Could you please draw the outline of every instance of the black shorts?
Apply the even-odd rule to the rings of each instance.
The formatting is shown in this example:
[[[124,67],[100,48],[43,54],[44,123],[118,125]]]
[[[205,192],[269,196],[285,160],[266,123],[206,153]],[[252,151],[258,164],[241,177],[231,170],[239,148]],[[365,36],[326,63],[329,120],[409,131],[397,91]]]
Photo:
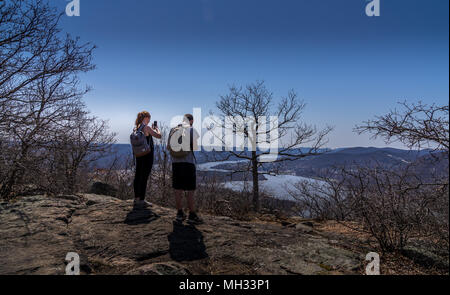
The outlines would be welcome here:
[[[172,163],[172,188],[178,190],[192,191],[196,189],[196,166],[191,163],[179,162],[181,163]]]

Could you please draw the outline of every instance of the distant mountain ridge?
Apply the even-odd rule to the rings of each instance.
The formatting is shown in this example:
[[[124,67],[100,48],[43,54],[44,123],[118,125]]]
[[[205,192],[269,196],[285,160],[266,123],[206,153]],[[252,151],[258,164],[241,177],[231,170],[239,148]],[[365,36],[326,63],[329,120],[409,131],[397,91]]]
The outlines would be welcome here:
[[[324,168],[334,166],[332,165],[365,164],[377,161],[382,164],[387,165],[395,165],[412,162],[421,157],[430,154],[431,150],[427,149],[417,151],[392,148],[387,147],[383,148],[369,147],[351,147],[347,148],[340,148],[329,150],[324,149],[325,153],[321,155],[308,157],[295,161],[289,161],[282,164],[289,170],[299,170],[313,167],[316,168]],[[113,160],[117,157],[117,170],[125,163],[120,163],[132,157],[132,152],[130,144],[114,144],[112,148],[112,152],[101,159],[93,163],[93,168],[106,168],[110,167]],[[198,163],[204,163],[210,161],[211,158],[222,158],[225,156],[219,152],[196,152],[196,156]],[[238,160],[237,157],[232,156],[228,160]],[[301,150],[305,152],[309,149],[305,148]]]
[[[347,166],[345,167],[358,166],[370,166],[368,167],[380,166],[389,169],[398,169],[414,162],[426,164],[430,170],[433,167],[441,167],[435,169],[442,169],[445,160],[444,153],[440,152],[434,152],[431,150],[419,150],[419,151],[390,148],[360,147],[353,147],[351,148],[345,148],[334,150],[319,156],[307,157],[299,161],[283,163],[283,169],[292,170],[299,176],[310,177],[316,177],[322,174],[317,171],[329,168]],[[440,156],[434,162],[426,159],[434,154]],[[428,173],[426,169],[419,169],[424,173]]]
[[[393,171],[402,171],[410,165],[409,171],[420,177],[422,181],[432,180],[434,176],[443,177],[448,174],[448,154],[444,152],[434,152],[430,150],[422,150],[418,151],[389,148],[361,147],[352,147],[329,150],[321,155],[305,157],[295,161],[286,161],[274,163],[265,163],[258,170],[263,171],[275,171],[275,175],[268,176],[263,174],[259,175],[260,184],[275,197],[283,199],[288,197],[282,187],[288,183],[308,179],[317,179],[328,177],[339,179],[342,174],[339,168],[344,167],[348,170],[358,167],[375,167]],[[225,183],[233,189],[241,190],[245,181],[252,181],[249,173],[235,171],[246,171],[248,163],[234,156],[227,158],[227,161],[211,161],[212,157],[222,159],[229,153],[211,152],[195,152],[198,164],[197,174],[199,182],[206,182],[210,179]],[[105,158],[96,162],[93,168],[109,168],[116,157],[116,166],[112,169],[123,169],[127,160],[129,168],[133,160],[130,145],[126,144],[113,145],[113,152]]]

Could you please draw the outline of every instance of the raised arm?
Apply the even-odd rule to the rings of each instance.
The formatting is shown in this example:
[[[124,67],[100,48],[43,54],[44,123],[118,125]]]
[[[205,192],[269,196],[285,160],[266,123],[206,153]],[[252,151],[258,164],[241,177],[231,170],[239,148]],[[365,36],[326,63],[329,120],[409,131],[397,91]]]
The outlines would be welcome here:
[[[160,131],[157,127],[155,128],[149,127],[151,126],[147,126],[144,128],[144,132],[146,136],[152,135],[151,136],[156,138],[161,139],[162,136],[161,135]]]

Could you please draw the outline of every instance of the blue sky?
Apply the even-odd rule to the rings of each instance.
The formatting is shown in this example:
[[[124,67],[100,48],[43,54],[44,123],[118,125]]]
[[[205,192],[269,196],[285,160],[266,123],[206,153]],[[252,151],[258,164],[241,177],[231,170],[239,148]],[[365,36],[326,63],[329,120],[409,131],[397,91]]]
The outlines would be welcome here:
[[[118,142],[127,142],[137,111],[150,110],[154,120],[167,123],[173,116],[191,112],[193,107],[201,107],[204,115],[213,110],[220,95],[226,94],[229,84],[241,85],[263,79],[268,87],[278,98],[293,88],[307,104],[303,121],[319,126],[332,125],[336,128],[330,136],[329,147],[370,146],[386,146],[382,141],[369,140],[369,136],[359,136],[352,131],[353,127],[365,120],[385,113],[396,106],[396,102],[406,100],[442,104],[448,102],[449,92],[449,0],[381,0],[381,16],[369,18],[365,13],[366,0],[159,0],[81,0],[81,17],[62,17],[62,29],[98,46],[93,59],[98,69],[81,76],[83,83],[93,87],[93,91],[84,98],[92,113],[110,121],[111,129],[119,133]],[[68,0],[52,0],[63,11]]]

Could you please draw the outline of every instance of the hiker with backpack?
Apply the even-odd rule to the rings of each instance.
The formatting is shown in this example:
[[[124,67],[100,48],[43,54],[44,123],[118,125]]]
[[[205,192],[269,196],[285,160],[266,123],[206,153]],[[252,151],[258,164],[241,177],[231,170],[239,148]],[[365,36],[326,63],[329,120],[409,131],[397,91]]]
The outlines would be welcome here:
[[[135,127],[130,137],[130,141],[133,149],[133,153],[135,157],[135,162],[136,166],[134,182],[134,192],[135,196],[134,203],[134,208],[140,209],[141,208],[152,207],[151,203],[145,200],[148,178],[152,170],[154,154],[154,148],[153,137],[160,139],[161,135],[160,131],[157,126],[156,120],[151,127],[149,124],[151,117],[150,113],[146,111],[143,111],[138,114],[135,123]]]
[[[187,222],[190,224],[200,224],[204,222],[196,213],[194,201],[194,195],[196,188],[196,161],[194,151],[198,149],[197,139],[200,137],[196,130],[192,127],[194,118],[191,114],[186,114],[183,119],[183,123],[170,130],[167,146],[171,155],[172,161],[172,186],[175,191],[177,215],[175,220],[180,223],[186,219],[186,214],[184,213],[182,204],[183,196],[186,193],[187,204],[189,209],[189,214]]]

